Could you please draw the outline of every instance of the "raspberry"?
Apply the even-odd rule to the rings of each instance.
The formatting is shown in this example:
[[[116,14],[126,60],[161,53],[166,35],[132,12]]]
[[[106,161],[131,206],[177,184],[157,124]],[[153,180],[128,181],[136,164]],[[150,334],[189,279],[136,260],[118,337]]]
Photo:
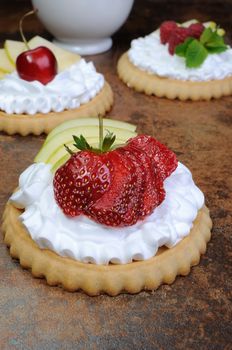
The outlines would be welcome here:
[[[178,27],[171,35],[169,39],[169,53],[172,55],[174,55],[176,46],[182,43],[186,40],[187,37],[190,37],[190,33],[189,28]]]
[[[166,21],[162,23],[160,27],[160,39],[162,44],[166,44],[169,40],[170,36],[175,29],[177,28],[177,24],[173,21]]]
[[[195,38],[198,39],[199,39],[201,35],[205,28],[203,24],[201,23],[195,23],[193,24],[192,24],[188,27],[190,36]]]

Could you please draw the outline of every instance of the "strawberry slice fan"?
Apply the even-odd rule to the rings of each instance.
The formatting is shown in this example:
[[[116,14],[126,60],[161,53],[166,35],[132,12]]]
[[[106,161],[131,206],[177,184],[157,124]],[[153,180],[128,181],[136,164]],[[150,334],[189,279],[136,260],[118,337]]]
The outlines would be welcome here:
[[[75,138],[75,146],[82,151],[72,154],[70,159],[56,171],[54,178],[54,192],[57,203],[65,214],[73,217],[83,214],[101,224],[115,227],[133,225],[139,220],[143,220],[148,215],[164,200],[165,196],[163,181],[177,168],[177,160],[175,154],[156,140],[150,136],[140,135],[130,140],[124,147],[120,147],[110,151],[109,148],[112,144],[112,135],[107,147],[104,146],[104,152],[98,149],[94,150],[87,143],[85,139]],[[103,145],[107,143],[104,139]]]

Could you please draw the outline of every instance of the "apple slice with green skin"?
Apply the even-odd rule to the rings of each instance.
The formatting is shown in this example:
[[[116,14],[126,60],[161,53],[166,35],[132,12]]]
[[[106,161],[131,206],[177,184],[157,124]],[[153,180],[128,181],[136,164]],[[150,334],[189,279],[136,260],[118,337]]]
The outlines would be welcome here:
[[[58,168],[60,168],[70,157],[70,153],[69,155],[66,151],[66,155],[65,155],[61,158],[52,166],[51,170],[54,174],[55,172]]]
[[[64,157],[67,153],[67,151],[63,144],[62,144],[52,153],[46,161],[46,163],[53,165],[60,159]],[[98,139],[96,138],[86,138],[87,141],[91,146],[96,147],[94,146],[98,147]],[[74,141],[72,137],[72,139],[64,144],[72,151],[77,152],[77,150],[73,145]]]
[[[63,144],[53,152],[47,160],[46,163],[53,165],[55,164],[67,154],[67,150],[65,148]],[[98,148],[99,144],[99,138],[86,138],[87,142],[93,147],[96,148]],[[72,141],[64,144],[72,151],[76,152],[77,150],[73,145],[74,142],[72,138]],[[115,146],[123,144],[128,140],[126,139],[119,139],[117,137],[114,143]]]
[[[63,160],[67,161],[65,160],[69,159],[70,155],[65,148],[63,144],[55,153],[51,155],[51,157],[45,162],[52,165],[52,169],[54,167],[58,164],[65,164],[61,162]],[[98,140],[96,139],[90,139],[87,141],[92,147],[96,148],[100,145],[98,145]],[[74,141],[70,142],[72,143],[67,143],[66,145],[71,151],[75,152],[79,151],[73,146]]]
[[[6,73],[0,70],[0,79],[3,79],[6,74]]]
[[[26,51],[26,47],[24,43],[22,41],[6,40],[4,43],[4,48],[7,56],[12,65],[16,66],[15,65],[15,63],[18,56],[24,51]]]
[[[194,24],[200,22],[195,19],[191,19],[193,20],[189,20],[185,22],[181,23],[181,26],[187,28],[192,24]]]
[[[206,28],[211,28],[212,30],[216,30],[217,26],[216,22],[212,21],[207,21],[209,22],[205,22],[204,25]]]
[[[0,49],[0,70],[5,73],[10,73],[15,70],[15,68],[13,64],[12,64],[8,58],[4,49]]]
[[[45,141],[45,144],[54,136],[63,131],[69,129],[78,128],[84,126],[97,126],[98,128],[99,122],[97,118],[80,118],[78,119],[70,120],[59,125],[50,132],[47,137]],[[136,125],[121,121],[105,118],[104,119],[104,128],[114,128],[126,130],[133,132],[135,132],[136,128]]]
[[[44,144],[39,152],[35,158],[35,162],[47,162],[49,158],[61,145],[72,142],[72,135],[80,136],[81,134],[85,136],[87,141],[92,138],[98,139],[99,135],[99,126],[81,126],[83,127],[67,129],[53,136],[48,142]],[[136,132],[120,129],[108,127],[104,126],[104,130],[108,130],[116,135],[118,140],[128,140],[128,139],[136,136],[137,134]]]
[[[55,45],[49,41],[39,36],[34,36],[28,43],[28,47],[29,45],[30,49],[34,49],[38,47],[44,46],[48,48],[52,51],[56,58],[58,63],[58,70],[59,72],[64,70],[81,59],[80,55],[71,52],[63,49]]]
[[[51,164],[52,166],[51,170],[54,172],[67,161],[70,157],[70,155],[65,148],[63,144],[62,147],[58,150],[48,159],[47,163]],[[116,139],[114,143],[115,147],[116,146],[122,145],[126,143],[128,139],[126,138],[122,139]],[[99,138],[87,141],[92,147],[96,147],[96,149],[99,145]],[[73,145],[73,141],[74,143],[73,139],[72,142],[65,145],[69,147],[69,149],[75,152],[77,150]],[[137,134],[133,135],[136,136]]]

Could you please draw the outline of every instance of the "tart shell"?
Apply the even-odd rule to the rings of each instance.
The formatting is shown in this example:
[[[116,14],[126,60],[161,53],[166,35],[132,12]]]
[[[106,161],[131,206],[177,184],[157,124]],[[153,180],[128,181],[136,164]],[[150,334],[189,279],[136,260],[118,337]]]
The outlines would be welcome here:
[[[30,269],[33,276],[39,278],[45,278],[48,284],[52,286],[61,286],[66,290],[72,292],[79,290],[83,291],[89,295],[94,296],[104,293],[114,296],[124,292],[133,294],[145,290],[154,290],[164,283],[169,284],[173,283],[177,275],[187,275],[190,271],[190,267],[199,263],[201,254],[205,253],[207,243],[210,239],[211,235],[212,222],[209,215],[209,210],[204,206],[199,212],[189,235],[182,240],[174,247],[170,249],[163,247],[159,249],[157,254],[152,258],[144,261],[134,262],[123,265],[102,265],[86,264],[64,257],[58,255],[52,251],[47,249],[42,250],[38,246],[31,238],[27,231],[20,221],[18,216],[23,212],[15,207],[10,203],[7,204],[4,212],[2,230],[3,228],[4,241],[10,249],[10,255],[14,258],[19,259],[20,263],[23,268]]]
[[[58,125],[68,120],[75,119],[79,117],[96,117],[100,114],[104,116],[111,108],[113,103],[113,93],[111,87],[106,81],[105,84],[101,91],[91,100],[87,103],[82,105],[78,108],[70,110],[66,110],[61,112],[51,112],[46,114],[38,113],[34,115],[20,114],[8,114],[0,110],[0,131],[3,131],[10,135],[18,133],[23,136],[30,134],[39,135],[43,133],[47,134],[54,128]]]
[[[120,58],[118,62],[117,69],[120,79],[130,87],[139,92],[143,92],[148,95],[155,95],[159,97],[165,97],[169,99],[191,100],[195,101],[200,100],[209,100],[213,98],[219,98],[223,96],[227,96],[232,94],[232,77],[219,80],[203,81],[198,82],[177,80],[163,77],[141,70],[131,63],[126,52]]]

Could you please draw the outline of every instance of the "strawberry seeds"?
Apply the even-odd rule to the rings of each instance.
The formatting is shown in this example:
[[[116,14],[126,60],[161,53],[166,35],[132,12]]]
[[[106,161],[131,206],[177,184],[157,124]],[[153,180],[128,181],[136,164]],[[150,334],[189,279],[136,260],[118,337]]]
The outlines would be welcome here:
[[[55,199],[62,210],[66,215],[73,217],[83,214],[101,224],[116,227],[134,225],[137,221],[142,220],[154,210],[157,206],[161,204],[165,197],[165,191],[163,185],[164,180],[177,168],[177,160],[175,154],[166,147],[150,136],[144,135],[140,135],[129,140],[125,146],[111,150],[112,142],[109,148],[102,151],[98,149],[93,149],[87,144],[86,148],[81,145],[81,151],[72,154],[69,160],[56,171],[53,182]]]

